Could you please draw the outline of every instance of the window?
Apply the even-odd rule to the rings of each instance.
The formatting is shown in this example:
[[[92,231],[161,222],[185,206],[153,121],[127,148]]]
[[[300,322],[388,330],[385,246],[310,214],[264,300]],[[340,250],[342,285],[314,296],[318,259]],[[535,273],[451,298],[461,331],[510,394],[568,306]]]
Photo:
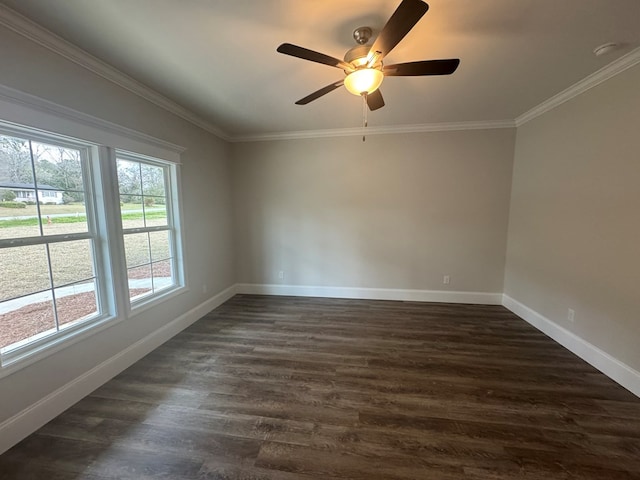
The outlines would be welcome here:
[[[52,208],[35,202],[31,205],[17,204],[6,201],[11,195],[4,194],[0,207],[0,351],[9,350],[69,329],[101,316],[103,312],[102,294],[96,272],[102,270],[96,248],[97,232],[92,204],[85,204],[85,198],[92,190],[89,146],[39,139],[33,135],[29,138],[12,135],[0,135],[0,185],[29,184],[37,192],[40,184],[56,184],[72,201],[63,209],[56,205]],[[17,191],[18,198],[29,198],[28,191]]]
[[[19,191],[15,191],[17,198],[22,198],[26,199],[30,198],[34,198],[34,196],[33,192],[28,191],[18,190]]]
[[[172,165],[117,152],[117,167],[118,187],[121,210],[121,221],[124,243],[129,293],[130,299],[134,302],[156,294],[176,285],[175,259],[176,255],[176,230],[174,225],[173,198],[167,193],[171,191],[170,182],[172,176]]]
[[[120,151],[0,122],[0,366],[5,366],[66,341],[109,321],[130,319],[142,305],[149,305],[178,292],[184,286],[181,257],[178,215],[177,165],[161,160]]]

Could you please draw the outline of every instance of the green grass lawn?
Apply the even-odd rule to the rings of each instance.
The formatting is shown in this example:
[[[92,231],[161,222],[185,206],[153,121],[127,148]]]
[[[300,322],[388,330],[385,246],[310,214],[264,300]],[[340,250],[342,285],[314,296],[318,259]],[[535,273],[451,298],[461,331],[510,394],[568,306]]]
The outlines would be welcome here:
[[[15,218],[2,221],[2,217],[25,217],[37,215],[37,211],[34,206],[29,206],[24,209],[0,208],[0,229],[8,228],[36,226],[39,222],[38,218]],[[50,218],[50,224],[86,223],[86,216],[83,206],[66,205],[50,206],[43,205],[40,212],[43,216],[55,214],[77,214],[77,216],[72,215],[63,217],[54,217]],[[141,210],[141,205],[137,204],[124,204],[121,208],[123,220],[139,220],[143,218],[142,211],[126,213],[131,210]],[[147,220],[154,220],[166,218],[166,211],[162,210],[160,211],[147,211],[145,216]],[[163,207],[147,207],[151,209],[164,208]]]
[[[41,205],[40,207],[42,215],[60,214],[69,213],[73,214],[76,213],[85,214],[85,208],[83,204],[77,203],[71,203],[73,204],[59,205]],[[4,217],[25,216],[32,216],[38,214],[36,205],[27,205],[26,208],[2,208],[2,202],[0,202],[0,218]],[[142,209],[142,204],[125,204],[120,207],[122,211]]]
[[[66,205],[41,205],[40,207],[43,215],[59,213],[84,213],[85,209],[83,204],[68,204]],[[27,216],[37,215],[37,209],[36,205],[28,205],[24,208],[6,208],[2,207],[2,203],[0,201],[0,217]]]

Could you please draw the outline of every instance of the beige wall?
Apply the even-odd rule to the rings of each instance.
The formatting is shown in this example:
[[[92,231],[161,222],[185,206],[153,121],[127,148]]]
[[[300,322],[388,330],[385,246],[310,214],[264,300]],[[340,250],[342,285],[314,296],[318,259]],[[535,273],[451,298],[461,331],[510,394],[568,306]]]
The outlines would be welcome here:
[[[236,144],[232,145],[238,282],[317,286],[502,292],[508,209],[515,133],[513,129],[490,130],[384,135],[370,135],[364,144],[360,137],[295,140]],[[451,274],[451,285],[443,285],[442,276]],[[280,270],[285,272],[284,280],[277,278]]]
[[[8,86],[188,148],[182,157],[183,202],[186,232],[185,245],[187,276],[189,291],[146,311],[130,320],[116,325],[0,380],[0,423],[149,334],[203,302],[210,297],[235,283],[231,218],[230,174],[228,144],[160,108],[0,26],[0,84]],[[209,292],[204,295],[202,287],[206,282]]]
[[[517,134],[505,284],[505,293],[640,371],[640,94],[640,66],[636,66],[519,128]],[[575,310],[575,323],[567,321],[568,307]]]

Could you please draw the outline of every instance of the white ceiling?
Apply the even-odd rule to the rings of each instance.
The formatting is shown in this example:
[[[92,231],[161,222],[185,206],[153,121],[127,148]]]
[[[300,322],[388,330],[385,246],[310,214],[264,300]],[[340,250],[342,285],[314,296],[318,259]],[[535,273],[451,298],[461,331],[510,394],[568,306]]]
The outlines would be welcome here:
[[[357,26],[370,25],[377,34],[401,0],[0,0],[6,5],[197,114],[233,138],[279,132],[349,128],[361,125],[361,100],[341,88],[306,106],[293,105],[296,100],[345,76],[340,70],[276,53],[276,46],[286,41],[340,58],[355,44],[350,35]],[[369,125],[386,127],[439,123],[512,120],[640,45],[640,0],[430,0],[430,10],[385,60],[387,64],[427,59],[461,58],[460,68],[450,77],[388,77],[381,87],[387,106],[369,114]],[[618,42],[622,47],[603,57],[593,56],[593,48],[607,42]]]

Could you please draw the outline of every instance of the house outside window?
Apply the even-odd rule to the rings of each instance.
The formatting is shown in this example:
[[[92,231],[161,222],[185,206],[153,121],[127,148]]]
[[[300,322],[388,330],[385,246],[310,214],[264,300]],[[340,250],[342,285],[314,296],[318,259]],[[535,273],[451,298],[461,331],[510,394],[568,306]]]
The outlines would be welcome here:
[[[19,183],[3,181],[0,180],[0,192],[12,192],[15,196],[15,200],[25,202],[35,202],[37,197],[39,202],[52,202],[58,204],[64,203],[63,191],[47,184],[38,184],[37,186],[32,183]]]
[[[137,311],[177,294],[184,289],[184,278],[179,217],[178,167],[175,163],[105,147],[0,122],[0,369],[36,354],[40,355],[57,345],[79,337],[108,322],[125,320],[133,321]]]

